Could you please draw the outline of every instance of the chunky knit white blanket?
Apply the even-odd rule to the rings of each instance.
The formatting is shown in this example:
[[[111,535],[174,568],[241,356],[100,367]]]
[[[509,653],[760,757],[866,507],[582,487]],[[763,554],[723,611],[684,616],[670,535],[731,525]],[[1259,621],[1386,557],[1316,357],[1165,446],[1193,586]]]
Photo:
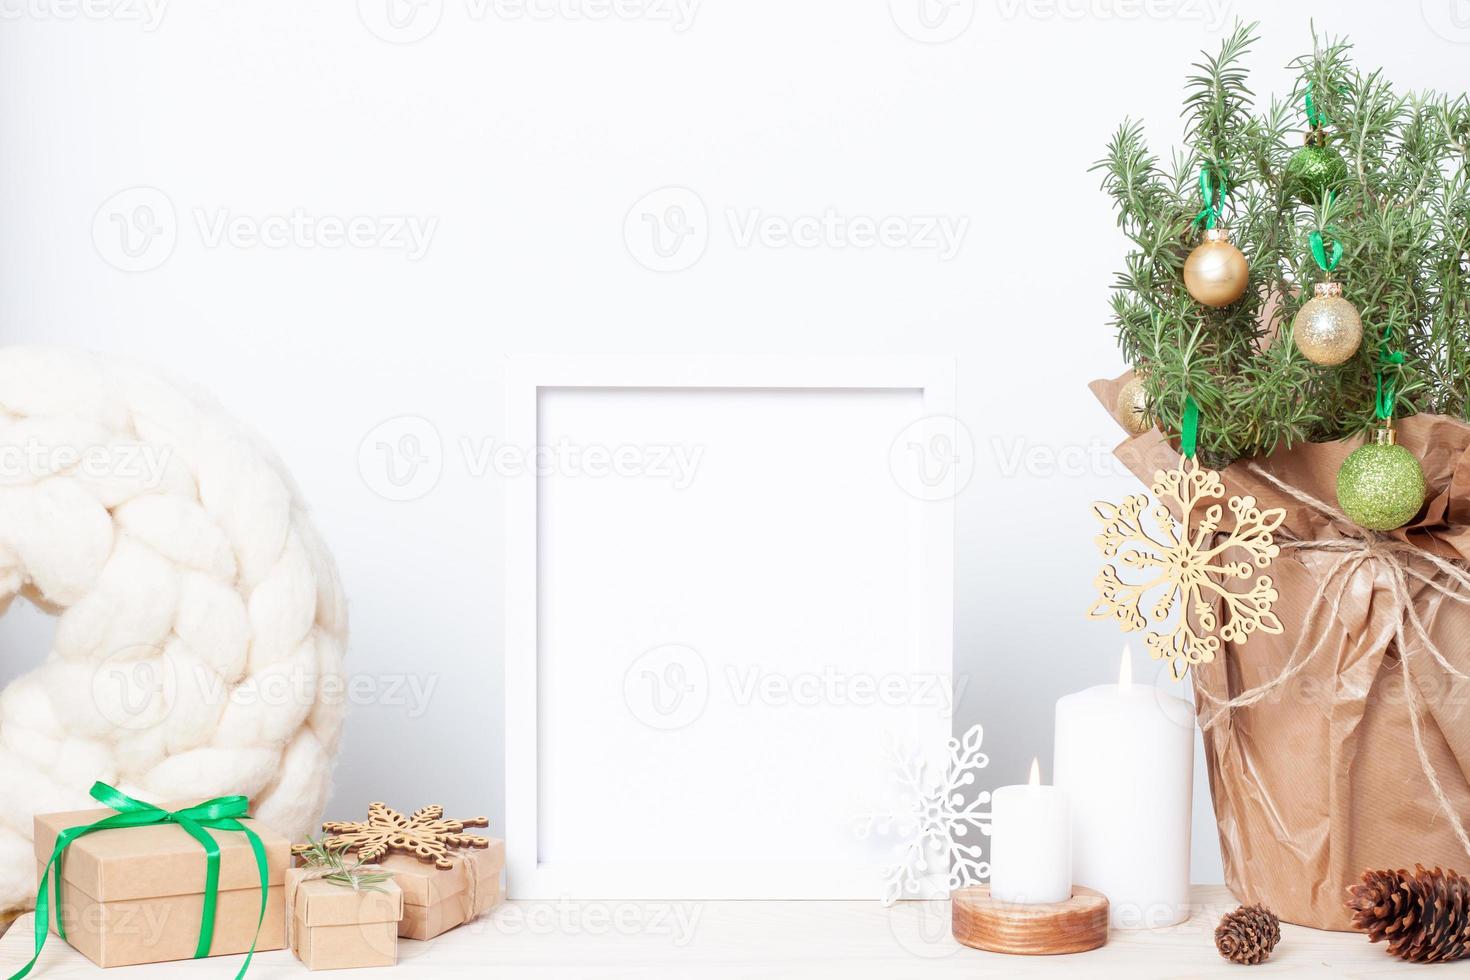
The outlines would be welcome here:
[[[83,353],[50,349],[0,348],[0,613],[19,595],[58,616],[52,650],[0,650],[6,660],[39,663],[0,692],[0,913],[33,902],[36,874],[31,838],[34,813],[92,807],[87,791],[102,779],[141,799],[162,803],[239,793],[251,796],[258,819],[293,838],[305,834],[321,816],[342,726],[346,607],[336,570],[281,462],[208,399],[131,365]]]

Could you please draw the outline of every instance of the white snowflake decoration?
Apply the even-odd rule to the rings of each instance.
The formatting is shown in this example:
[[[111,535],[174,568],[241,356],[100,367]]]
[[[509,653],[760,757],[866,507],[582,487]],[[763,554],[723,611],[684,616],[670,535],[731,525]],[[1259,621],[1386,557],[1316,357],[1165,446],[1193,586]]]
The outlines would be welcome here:
[[[973,831],[978,838],[990,837],[990,791],[980,791],[967,802],[968,788],[976,784],[976,773],[988,765],[988,756],[980,751],[983,731],[979,724],[969,729],[961,739],[949,738],[947,772],[931,776],[923,756],[894,749],[895,776],[901,787],[901,810],[869,814],[860,821],[856,831],[861,839],[877,834],[896,834],[902,839],[895,849],[898,860],[883,873],[883,904],[888,907],[903,897],[918,897],[925,878],[933,871],[948,869],[948,886],[951,891],[976,884],[990,875],[989,862],[983,858],[983,840],[964,841]]]

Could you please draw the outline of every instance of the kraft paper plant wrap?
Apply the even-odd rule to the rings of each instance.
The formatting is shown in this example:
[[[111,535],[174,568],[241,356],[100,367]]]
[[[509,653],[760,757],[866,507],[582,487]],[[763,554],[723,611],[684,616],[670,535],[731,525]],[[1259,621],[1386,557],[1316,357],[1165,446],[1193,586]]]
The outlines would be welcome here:
[[[1398,422],[1399,441],[1422,461],[1430,496],[1418,520],[1387,535],[1363,531],[1337,513],[1335,482],[1341,462],[1361,441],[1299,445],[1264,458],[1237,461],[1221,473],[1230,494],[1254,494],[1262,508],[1284,507],[1288,515],[1276,538],[1283,548],[1269,570],[1280,596],[1273,607],[1284,627],[1282,635],[1253,634],[1246,644],[1226,643],[1215,661],[1192,669],[1227,883],[1240,901],[1263,903],[1289,922],[1325,929],[1349,930],[1344,891],[1367,867],[1464,866],[1470,858],[1470,633],[1470,468],[1470,427],[1455,419],[1422,414]],[[1178,451],[1155,429],[1117,446],[1116,457],[1144,482],[1178,462]],[[1126,377],[1093,383],[1092,390],[1110,410]]]

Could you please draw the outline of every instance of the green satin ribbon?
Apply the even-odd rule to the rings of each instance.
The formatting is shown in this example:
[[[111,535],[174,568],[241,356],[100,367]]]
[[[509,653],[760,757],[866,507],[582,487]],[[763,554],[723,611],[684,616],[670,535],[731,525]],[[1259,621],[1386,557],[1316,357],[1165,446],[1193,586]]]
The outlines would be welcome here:
[[[1312,83],[1308,81],[1305,91],[1305,109],[1308,122],[1313,129],[1319,128],[1325,121],[1325,117],[1320,114],[1316,107],[1312,92]]]
[[[1197,450],[1197,446],[1200,410],[1197,404],[1191,396],[1186,396],[1186,399],[1181,428],[1181,453],[1186,459],[1195,456]]]
[[[1380,369],[1376,375],[1375,413],[1377,418],[1382,421],[1387,421],[1392,419],[1396,402],[1396,385],[1394,379],[1387,377],[1387,371]],[[1405,364],[1405,352],[1390,350],[1391,327],[1385,329],[1381,347],[1380,361],[1383,368]]]
[[[1340,241],[1334,239],[1330,259],[1327,253],[1323,236],[1321,232],[1315,230],[1310,233],[1309,243],[1312,254],[1319,267],[1325,272],[1331,272],[1338,266],[1343,254],[1343,247]]]
[[[1191,227],[1197,228],[1203,221],[1207,229],[1214,229],[1220,221],[1225,197],[1229,191],[1229,178],[1228,169],[1220,166],[1218,175],[1212,172],[1217,165],[1207,164],[1201,168],[1199,180],[1200,193],[1204,203],[1204,207],[1194,220]],[[1219,179],[1216,184],[1217,175]]]
[[[62,859],[65,851],[77,838],[100,831],[168,823],[178,824],[204,848],[206,856],[203,909],[195,958],[208,956],[211,948],[219,893],[220,851],[218,843],[205,828],[243,833],[250,844],[257,864],[261,885],[261,902],[255,937],[244,962],[236,975],[236,980],[244,976],[251,963],[266,909],[269,892],[269,869],[265,848],[258,835],[238,819],[248,815],[250,801],[244,796],[219,797],[174,812],[134,799],[100,780],[91,788],[91,797],[117,812],[90,824],[65,829],[60,833],[39,884],[35,912],[35,951],[31,961],[8,979],[18,980],[28,975],[37,962],[49,931],[51,900],[48,894],[48,882],[53,882],[57,934],[65,940],[61,911],[62,893]]]
[[[1317,107],[1313,92],[1312,81],[1306,84],[1304,100],[1306,116],[1310,127],[1314,129],[1319,129],[1329,124],[1330,120]],[[1345,84],[1338,89],[1339,94],[1346,95],[1349,90]]]

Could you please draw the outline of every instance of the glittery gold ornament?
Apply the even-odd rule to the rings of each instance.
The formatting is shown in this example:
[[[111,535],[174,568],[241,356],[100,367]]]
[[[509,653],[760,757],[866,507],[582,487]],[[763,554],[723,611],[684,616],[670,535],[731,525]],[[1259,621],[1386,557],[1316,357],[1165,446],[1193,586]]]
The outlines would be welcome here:
[[[1184,265],[1183,274],[1187,290],[1196,301],[1208,307],[1219,308],[1231,305],[1245,294],[1249,281],[1249,267],[1245,255],[1230,242],[1228,234],[1222,227],[1206,231],[1204,241],[1189,254]]]
[[[1123,384],[1118,393],[1115,405],[1115,417],[1130,434],[1137,435],[1146,432],[1153,427],[1153,421],[1147,413],[1147,393],[1142,381],[1135,375]]]
[[[1421,464],[1412,453],[1395,442],[1393,428],[1385,427],[1378,431],[1375,440],[1355,450],[1344,462],[1339,472],[1337,483],[1338,501],[1344,513],[1357,524],[1370,530],[1387,531],[1401,527],[1412,519],[1423,505],[1426,494],[1426,484]]]
[[[1343,297],[1341,284],[1334,282],[1317,283],[1314,298],[1304,304],[1293,320],[1293,336],[1297,347],[1308,359],[1319,365],[1332,366],[1342,364],[1358,352],[1363,338],[1363,327],[1359,311]]]
[[[1191,664],[1212,662],[1225,640],[1244,644],[1254,631],[1279,635],[1284,627],[1270,608],[1279,595],[1265,571],[1279,552],[1273,536],[1286,517],[1283,509],[1261,510],[1253,496],[1230,496],[1224,507],[1215,502],[1227,496],[1221,476],[1189,457],[1172,470],[1156,472],[1152,490],[1159,503],[1144,517],[1150,499],[1144,494],[1131,495],[1120,505],[1096,501],[1092,510],[1104,527],[1094,540],[1105,558],[1114,560],[1137,581],[1124,581],[1117,566],[1105,565],[1093,582],[1101,596],[1089,611],[1089,619],[1116,619],[1124,632],[1136,632],[1156,623],[1161,630],[1145,635],[1151,657],[1168,662],[1173,679],[1181,679]],[[1226,506],[1234,517],[1228,530],[1221,528]],[[1233,580],[1245,583],[1239,589],[1230,587]]]

